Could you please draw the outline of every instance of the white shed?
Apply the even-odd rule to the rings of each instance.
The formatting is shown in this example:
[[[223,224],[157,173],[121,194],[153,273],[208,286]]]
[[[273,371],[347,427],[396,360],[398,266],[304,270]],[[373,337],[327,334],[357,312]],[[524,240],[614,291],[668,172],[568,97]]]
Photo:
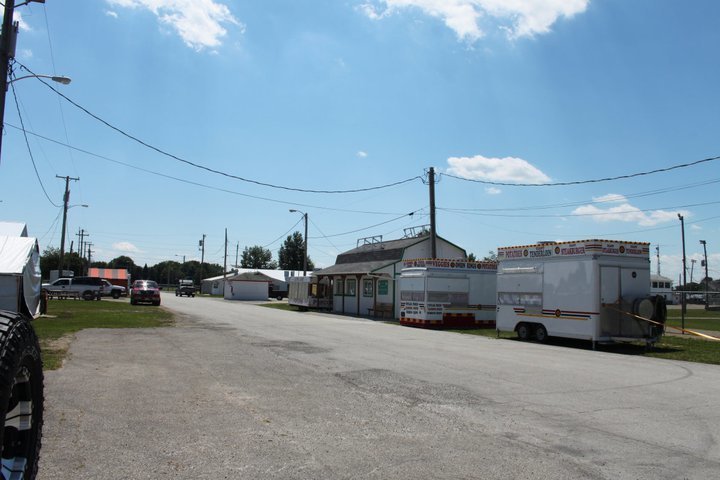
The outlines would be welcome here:
[[[42,282],[39,261],[39,247],[36,239],[31,237],[9,236],[0,236],[0,309],[9,310],[26,314],[34,317],[39,314],[39,302]]]
[[[226,278],[225,282],[224,299],[229,300],[254,300],[258,301],[263,300],[268,301],[268,296],[269,286],[273,279],[257,271],[255,272],[247,272]]]

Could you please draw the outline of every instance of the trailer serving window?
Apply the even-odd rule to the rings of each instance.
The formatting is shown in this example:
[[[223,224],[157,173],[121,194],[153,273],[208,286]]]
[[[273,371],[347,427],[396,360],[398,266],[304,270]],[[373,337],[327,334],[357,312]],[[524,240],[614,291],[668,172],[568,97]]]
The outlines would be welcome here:
[[[538,306],[542,306],[543,302],[543,293],[542,265],[532,266],[514,267],[504,268],[498,271],[497,285],[498,295],[497,301],[499,305]]]

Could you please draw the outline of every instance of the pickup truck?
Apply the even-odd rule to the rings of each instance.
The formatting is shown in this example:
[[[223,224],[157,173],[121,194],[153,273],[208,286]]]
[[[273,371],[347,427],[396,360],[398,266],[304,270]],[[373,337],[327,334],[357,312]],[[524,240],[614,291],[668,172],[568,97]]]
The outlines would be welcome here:
[[[49,298],[55,296],[63,298],[72,297],[78,297],[87,300],[100,300],[105,288],[103,283],[103,279],[96,277],[74,277],[72,278],[60,278],[50,283],[42,284],[42,290],[46,292]]]
[[[195,297],[195,289],[194,284],[192,280],[180,280],[175,292],[175,296],[184,296],[182,295],[188,296]]]
[[[112,284],[107,279],[102,279],[103,285],[104,285],[103,296],[112,296],[112,298],[117,299],[121,296],[127,295],[127,290],[125,287]]]

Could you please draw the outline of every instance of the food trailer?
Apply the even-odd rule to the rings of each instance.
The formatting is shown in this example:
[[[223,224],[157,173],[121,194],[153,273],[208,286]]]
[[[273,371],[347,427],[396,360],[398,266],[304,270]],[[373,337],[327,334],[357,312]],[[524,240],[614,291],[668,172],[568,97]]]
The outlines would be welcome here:
[[[404,261],[399,281],[400,287],[400,325],[430,328],[495,328],[495,302],[497,262],[475,262],[453,259],[420,259]]]
[[[602,240],[584,240],[571,242],[545,242],[533,245],[498,248],[497,297],[497,331],[516,332],[521,339],[535,338],[542,342],[549,336],[589,340],[594,342],[641,341],[651,344],[657,341],[664,331],[666,308],[663,296],[650,296],[650,264],[648,243]]]

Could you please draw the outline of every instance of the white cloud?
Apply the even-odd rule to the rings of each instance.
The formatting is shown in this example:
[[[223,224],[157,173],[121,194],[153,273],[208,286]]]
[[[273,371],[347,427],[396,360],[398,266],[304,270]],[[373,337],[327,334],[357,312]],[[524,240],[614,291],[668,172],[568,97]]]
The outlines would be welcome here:
[[[513,157],[497,158],[489,158],[479,155],[472,157],[452,157],[447,160],[449,165],[448,173],[464,178],[483,181],[506,183],[545,183],[551,180],[548,176],[525,160]]]
[[[197,51],[220,46],[222,38],[228,33],[224,26],[229,24],[239,26],[242,33],[245,27],[232,15],[227,5],[211,0],[105,0],[111,5],[119,7],[145,9],[150,11],[157,16],[161,24],[168,25],[178,33],[186,45]]]
[[[362,151],[358,151],[356,154],[357,157],[360,158],[365,158],[369,155],[366,152]]]
[[[488,195],[497,195],[503,192],[502,191],[502,190],[498,188],[494,187],[489,187],[485,189],[485,190]]]
[[[593,202],[598,203],[620,203],[627,202],[627,198],[620,194],[611,194],[604,195],[599,197],[593,197]]]
[[[133,244],[129,242],[117,242],[112,245],[113,249],[124,252],[125,252],[137,253],[141,251]]]
[[[506,31],[510,38],[531,37],[538,34],[548,33],[555,22],[562,17],[569,18],[585,11],[590,0],[375,0],[362,4],[359,8],[368,18],[379,20],[402,9],[417,8],[427,15],[441,19],[447,27],[453,30],[460,40],[473,42],[486,35],[480,23],[495,24],[498,29]]]
[[[599,223],[603,223],[613,221],[617,221],[629,223],[636,223],[640,226],[648,227],[677,220],[677,214],[689,215],[687,211],[666,211],[662,210],[644,211],[628,203],[626,199],[620,195],[612,194],[601,197],[594,198],[595,202],[609,201],[618,205],[612,207],[603,209],[593,205],[587,205],[576,208],[571,215],[580,216],[586,216]],[[611,200],[601,200],[606,198],[611,198]]]
[[[118,14],[114,11],[109,10],[105,12],[107,16],[115,18],[118,18]]]

